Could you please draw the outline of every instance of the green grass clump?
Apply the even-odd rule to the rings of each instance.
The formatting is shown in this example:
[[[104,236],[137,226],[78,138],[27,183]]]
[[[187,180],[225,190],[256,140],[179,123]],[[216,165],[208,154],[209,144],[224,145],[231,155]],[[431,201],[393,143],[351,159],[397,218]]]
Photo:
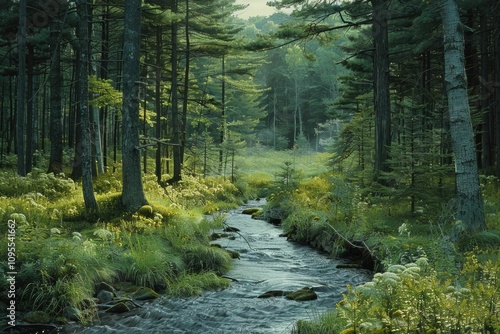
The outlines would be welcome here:
[[[119,261],[120,280],[131,282],[135,285],[149,287],[155,289],[165,289],[174,279],[183,266],[181,259],[170,249],[165,241],[159,237],[152,235],[145,235],[135,234],[123,240],[125,249]]]
[[[167,293],[173,297],[179,297],[200,296],[204,291],[211,290],[217,290],[228,287],[230,283],[230,280],[219,276],[212,272],[202,272],[204,273],[192,274],[183,274],[174,282],[169,287]]]
[[[216,247],[212,247],[208,245],[185,245],[181,251],[183,261],[186,266],[185,270],[189,273],[193,273],[214,272],[221,275],[228,271],[230,268],[232,263],[232,259],[228,252],[222,249]]]

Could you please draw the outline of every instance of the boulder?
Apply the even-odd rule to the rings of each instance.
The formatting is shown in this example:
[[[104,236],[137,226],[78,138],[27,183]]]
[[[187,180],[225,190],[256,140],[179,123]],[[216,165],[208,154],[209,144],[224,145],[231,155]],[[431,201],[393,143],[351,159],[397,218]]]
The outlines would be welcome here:
[[[82,314],[80,310],[78,308],[74,307],[67,307],[66,309],[65,307],[63,314],[68,320],[73,321],[80,321],[82,318]]]
[[[238,232],[241,230],[235,227],[228,226],[222,231],[227,232]]]
[[[98,284],[96,291],[101,291],[101,290],[113,292],[115,295],[116,293],[115,288],[110,285],[110,284],[103,282],[102,282]]]
[[[262,209],[260,208],[247,208],[242,211],[242,214],[246,214],[251,215],[257,212],[262,211]]]
[[[305,287],[301,289],[292,293],[286,295],[285,297],[288,299],[298,301],[305,301],[316,300],[318,297],[314,290],[313,289],[308,287]]]
[[[286,293],[285,291],[281,290],[270,290],[272,291],[268,291],[263,294],[259,295],[258,298],[264,298],[277,297],[281,297],[285,295]]]
[[[97,293],[97,297],[98,299],[100,304],[105,304],[109,302],[113,299],[114,295],[114,293],[110,291],[102,290],[101,290]]]
[[[149,288],[145,287],[142,287],[140,288],[132,294],[132,298],[138,300],[148,300],[155,299],[159,297],[159,294],[153,290]]]
[[[120,302],[108,308],[105,312],[110,313],[124,313],[130,311],[130,309],[124,302]]]
[[[23,318],[23,320],[29,323],[37,323],[46,324],[51,322],[51,318],[46,312],[40,311],[31,311],[26,314]]]

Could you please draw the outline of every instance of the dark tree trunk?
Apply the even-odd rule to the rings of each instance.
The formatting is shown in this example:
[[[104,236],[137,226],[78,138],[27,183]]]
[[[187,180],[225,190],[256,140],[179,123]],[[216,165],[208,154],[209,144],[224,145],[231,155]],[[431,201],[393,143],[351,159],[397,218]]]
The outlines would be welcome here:
[[[161,119],[162,114],[161,91],[162,58],[161,56],[163,47],[162,36],[162,27],[158,25],[156,35],[156,51],[155,92],[156,121],[155,128],[155,135],[158,140],[162,139],[161,138],[161,128],[162,124]],[[155,159],[155,174],[157,178],[157,182],[160,183],[161,182],[162,174],[161,157],[162,159],[162,143],[157,144]]]
[[[61,58],[59,42],[60,30],[60,24],[58,20],[52,20],[50,28],[50,46],[52,53],[52,61],[49,75],[50,87],[50,132],[49,136],[51,144],[50,149],[50,155],[48,171],[57,174],[61,173],[63,170],[63,152],[62,129],[62,111],[61,94],[62,86],[61,63]]]
[[[490,43],[490,34],[486,9],[482,9],[480,15],[480,50],[481,74],[479,79],[481,88],[480,93],[480,109],[482,113],[481,136],[481,164],[483,168],[491,168],[493,165],[492,153],[493,141],[493,119],[490,106],[492,102],[491,82],[490,71],[490,55],[488,51]]]
[[[190,13],[189,6],[189,0],[186,0],[185,8],[186,12],[185,23],[185,37],[186,41],[185,60],[185,64],[183,100],[182,118],[181,125],[180,152],[181,166],[184,162],[184,156],[186,141],[187,118],[188,108],[189,86],[190,64],[190,56],[191,58],[190,49],[190,44],[189,21],[189,17]]]
[[[389,166],[388,161],[390,156],[391,136],[391,115],[390,104],[389,81],[389,50],[388,27],[388,13],[389,1],[385,0],[371,0],[373,9],[373,17],[372,30],[375,49],[374,62],[374,99],[375,121],[375,152],[374,175],[376,180],[380,180],[380,172],[389,172]]]
[[[26,123],[25,125],[26,117],[26,16],[27,8],[26,0],[20,0],[19,5],[19,16],[18,45],[18,97],[18,106],[16,132],[17,174],[21,176],[26,176],[25,155],[25,135]]]
[[[457,192],[456,201],[456,221],[462,222],[458,225],[463,227],[465,233],[473,233],[487,229],[486,228],[479,178],[474,136],[470,115],[465,68],[463,27],[455,0],[443,0],[442,4],[445,62],[445,81],[448,104],[452,144],[455,161],[455,172]]]
[[[495,83],[494,87],[495,101],[495,134],[496,132],[495,141],[496,147],[495,151],[496,163],[496,176],[500,178],[500,4],[494,1],[492,11],[493,15],[494,29],[494,63]]]
[[[175,183],[181,180],[181,160],[180,137],[180,125],[178,99],[178,83],[177,85],[178,75],[177,53],[178,47],[178,23],[174,22],[172,25],[171,37],[172,53],[171,57],[172,71],[172,82],[171,87],[172,97],[171,101],[172,113],[172,131],[174,147],[173,148],[173,161],[174,169],[172,178],[167,182],[171,183]],[[178,11],[178,4],[177,0],[173,0],[172,8],[172,12],[177,13]]]
[[[35,142],[36,134],[34,130],[34,104],[35,102],[33,85],[34,75],[34,45],[30,43],[27,46],[28,53],[27,56],[27,101],[26,112],[27,110],[26,119],[26,157],[25,161],[26,167],[26,173],[30,173],[32,169],[33,163],[33,156],[35,148]]]
[[[123,101],[122,124],[122,172],[123,176],[122,195],[122,202],[127,210],[134,212],[147,203],[143,189],[142,181],[140,152],[138,148],[139,144],[139,106],[140,52],[141,0],[131,0],[125,2],[124,52],[123,65]]]
[[[79,59],[80,72],[79,70],[80,94],[79,99],[82,135],[81,141],[82,151],[81,157],[82,179],[82,184],[85,207],[88,212],[94,212],[98,211],[98,207],[93,190],[92,177],[92,154],[91,131],[89,103],[88,77],[89,59],[89,46],[88,41],[89,37],[88,30],[88,21],[87,0],[77,0],[77,9],[79,17],[80,58]]]

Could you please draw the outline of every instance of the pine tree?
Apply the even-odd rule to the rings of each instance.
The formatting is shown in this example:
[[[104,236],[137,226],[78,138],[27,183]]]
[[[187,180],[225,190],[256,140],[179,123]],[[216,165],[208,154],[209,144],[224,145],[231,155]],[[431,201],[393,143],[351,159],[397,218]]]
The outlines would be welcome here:
[[[124,31],[124,41],[123,48],[124,52],[123,89],[122,134],[122,140],[123,144],[122,151],[122,202],[127,210],[134,212],[147,203],[143,190],[139,144],[139,95],[140,73],[140,38],[141,16],[141,0],[131,0],[126,2],[125,6]]]

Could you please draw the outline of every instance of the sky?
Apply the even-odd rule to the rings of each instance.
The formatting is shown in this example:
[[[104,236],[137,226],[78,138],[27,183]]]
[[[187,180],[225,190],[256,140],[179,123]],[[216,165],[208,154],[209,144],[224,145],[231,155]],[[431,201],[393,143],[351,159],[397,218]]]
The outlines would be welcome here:
[[[240,12],[236,13],[236,15],[244,19],[255,16],[267,16],[271,15],[276,11],[275,8],[267,6],[266,3],[270,0],[236,0],[236,4],[242,4],[249,5],[245,10]]]

